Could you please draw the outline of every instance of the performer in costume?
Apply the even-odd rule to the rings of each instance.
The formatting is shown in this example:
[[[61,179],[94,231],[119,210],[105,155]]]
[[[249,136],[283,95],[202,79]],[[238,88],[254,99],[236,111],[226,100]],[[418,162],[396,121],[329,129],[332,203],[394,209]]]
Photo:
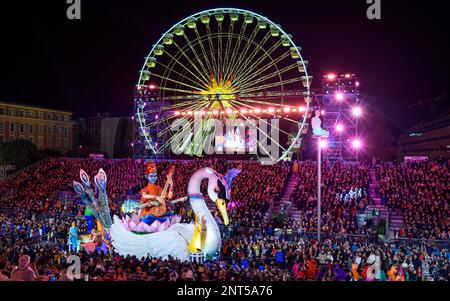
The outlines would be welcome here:
[[[315,118],[314,116],[311,120],[311,125],[313,130],[313,134],[316,136],[323,137],[327,137],[329,136],[329,132],[323,129],[322,128],[322,122],[320,118],[320,112],[318,109],[315,113]]]
[[[97,231],[94,229],[92,229],[90,236],[89,242],[84,243],[84,245],[83,245],[86,251],[86,252],[90,253],[94,252],[97,246],[98,246],[98,242]]]
[[[78,229],[76,226],[75,222],[72,222],[72,224],[69,230],[69,239],[68,237],[69,252],[72,251],[77,251],[78,247],[78,242],[79,244],[78,237]]]
[[[142,196],[141,201],[137,208],[142,208],[139,216],[140,220],[150,225],[152,223],[156,220],[163,222],[175,213],[167,210],[166,201],[170,201],[173,197],[173,178],[174,168],[170,166],[166,183],[164,189],[155,184],[157,180],[157,170],[153,162],[149,161],[145,166],[145,174],[148,184],[140,191]]]

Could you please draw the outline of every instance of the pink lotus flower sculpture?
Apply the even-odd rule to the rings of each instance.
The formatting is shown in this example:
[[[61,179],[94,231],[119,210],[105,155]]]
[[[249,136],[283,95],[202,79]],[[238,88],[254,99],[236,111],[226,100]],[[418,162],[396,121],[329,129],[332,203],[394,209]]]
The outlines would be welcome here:
[[[174,215],[167,219],[163,222],[156,220],[150,225],[145,223],[136,218],[131,218],[127,215],[122,217],[122,224],[128,231],[140,233],[149,233],[160,232],[164,231],[174,224],[181,222],[181,216],[177,215]],[[135,220],[139,220],[137,224]]]

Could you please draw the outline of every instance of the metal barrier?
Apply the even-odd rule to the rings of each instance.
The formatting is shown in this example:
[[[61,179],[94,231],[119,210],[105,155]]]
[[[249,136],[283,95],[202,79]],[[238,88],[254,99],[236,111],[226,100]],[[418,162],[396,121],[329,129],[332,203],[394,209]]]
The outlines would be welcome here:
[[[390,239],[389,243],[394,246],[398,248],[403,247],[409,247],[409,248],[417,246],[428,247],[439,250],[450,250],[450,240],[430,240],[426,239],[410,238],[393,238],[395,239]]]

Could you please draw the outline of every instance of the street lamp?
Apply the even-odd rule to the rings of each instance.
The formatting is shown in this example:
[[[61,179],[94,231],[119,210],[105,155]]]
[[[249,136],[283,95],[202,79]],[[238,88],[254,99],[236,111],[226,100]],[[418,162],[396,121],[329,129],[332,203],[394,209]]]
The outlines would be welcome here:
[[[354,107],[352,110],[352,112],[353,116],[358,117],[360,117],[362,115],[362,111],[360,107]]]
[[[322,140],[322,136],[319,136],[318,141],[318,148],[317,146],[318,152],[317,173],[318,177],[317,184],[317,237],[319,243],[321,239],[321,157],[322,149],[324,149],[328,146],[327,140]]]
[[[352,142],[352,144],[353,148],[358,149],[362,148],[361,147],[361,141],[358,139],[354,139]]]

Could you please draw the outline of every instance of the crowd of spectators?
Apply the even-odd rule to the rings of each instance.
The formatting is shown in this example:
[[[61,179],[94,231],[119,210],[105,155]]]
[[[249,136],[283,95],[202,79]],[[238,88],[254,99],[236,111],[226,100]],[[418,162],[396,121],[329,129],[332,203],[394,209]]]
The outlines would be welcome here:
[[[7,197],[2,197],[0,208],[12,210],[21,210],[25,209],[30,212],[56,214],[82,215],[83,207],[74,196],[72,185],[73,181],[79,179],[79,171],[83,168],[92,178],[100,168],[104,169],[108,177],[107,190],[113,212],[117,212],[120,206],[114,200],[119,196],[136,194],[145,185],[144,170],[144,164],[139,160],[78,160],[62,158],[50,158],[20,172],[14,176],[0,182],[0,190],[5,191],[9,188],[15,191]],[[166,161],[156,163],[159,174],[157,182],[159,186],[164,186],[167,171],[170,165],[175,168],[174,185],[174,198],[179,198],[186,195],[187,185],[192,172],[203,167],[211,167],[224,175],[231,168],[241,168],[240,176],[235,178],[233,185],[233,209],[230,213],[231,218],[238,222],[240,226],[253,227],[262,226],[263,216],[269,205],[281,193],[290,170],[289,163],[280,163],[274,166],[264,166],[257,163],[228,163],[222,160],[190,160],[188,161]],[[55,192],[67,192],[68,197],[61,197]]]
[[[352,164],[347,164],[339,162],[332,163],[327,161],[322,164],[321,229],[321,231],[325,233],[370,234],[371,227],[358,227],[356,215],[365,211],[366,207],[370,202],[370,198],[367,193],[369,184],[369,167],[366,163]],[[298,174],[296,188],[291,197],[291,201],[296,208],[300,211],[300,219],[295,226],[300,228],[304,231],[316,231],[317,227],[317,166],[315,162],[308,161],[304,162],[298,162]]]
[[[15,175],[0,182],[1,199],[0,208],[17,211],[52,214],[82,215],[83,207],[73,194],[72,181],[79,178],[79,170],[84,169],[92,178],[101,167],[106,171],[108,178],[107,190],[113,212],[117,214],[124,195],[135,195],[145,184],[143,162],[136,160],[78,160],[62,158],[49,158],[21,171]],[[381,203],[387,205],[391,211],[397,210],[403,217],[403,228],[397,234],[401,237],[449,239],[448,218],[448,205],[450,180],[448,165],[441,162],[428,163],[410,163],[401,165],[377,164],[375,169],[379,184],[378,192],[381,198]],[[268,227],[264,215],[274,201],[279,200],[286,184],[293,171],[292,163],[286,162],[270,166],[261,165],[255,162],[227,162],[223,160],[200,160],[157,162],[159,175],[157,185],[164,186],[166,172],[171,165],[175,167],[174,198],[185,197],[187,184],[193,171],[203,167],[209,166],[224,174],[231,168],[238,168],[242,170],[239,176],[233,180],[232,202],[229,206],[231,219],[237,226],[248,227]],[[370,235],[374,231],[373,227],[357,225],[357,214],[364,212],[372,200],[368,194],[370,165],[365,163],[349,164],[338,162],[333,163],[325,161],[322,167],[322,232]],[[314,161],[295,162],[296,188],[290,197],[294,208],[299,210],[300,218],[285,225],[301,231],[315,231],[317,224],[317,171]],[[175,209],[184,213],[189,205],[178,204]],[[68,197],[61,197],[56,192],[65,192]]]
[[[341,239],[337,238],[326,239],[319,243],[315,240],[293,235],[267,235],[250,231],[236,230],[223,237],[221,255],[215,260],[208,259],[203,263],[182,262],[174,259],[124,257],[114,253],[108,255],[102,251],[86,252],[83,248],[77,252],[69,252],[65,244],[68,222],[58,218],[50,221],[18,214],[14,216],[1,215],[2,243],[0,249],[0,280],[12,280],[65,281],[69,280],[110,281],[138,280],[145,281],[191,281],[303,281],[307,280],[330,281],[429,281],[449,280],[449,260],[447,250],[438,250],[424,243],[413,247],[397,247],[376,239],[350,238]],[[70,255],[78,255],[81,267],[79,276],[71,267]]]
[[[367,271],[378,259],[382,270],[377,272],[376,278],[383,280],[437,280],[448,279],[448,249],[433,249],[428,245],[401,248],[374,239],[376,233],[372,227],[357,225],[357,214],[364,212],[372,200],[368,193],[370,167],[375,168],[382,203],[402,214],[404,227],[399,233],[401,237],[440,239],[449,239],[448,219],[449,215],[450,183],[448,164],[436,162],[394,164],[383,163],[372,166],[365,163],[352,164],[324,162],[322,172],[322,211],[321,230],[323,234],[360,235],[341,239],[331,237],[319,243],[303,234],[316,231],[317,211],[317,170],[314,162],[284,162],[269,166],[253,162],[232,162],[199,159],[186,161],[157,162],[158,185],[163,186],[169,165],[175,167],[174,198],[185,197],[188,181],[194,170],[209,166],[223,174],[232,168],[239,168],[242,172],[233,180],[232,199],[228,209],[232,224],[224,235],[220,259],[199,264],[154,258],[140,259],[99,252],[89,253],[82,249],[77,255],[81,257],[83,279],[96,280],[336,280],[358,281],[374,279]],[[86,232],[86,222],[82,217],[84,208],[73,194],[72,181],[79,179],[79,170],[83,169],[92,177],[103,167],[108,177],[107,191],[112,212],[117,215],[123,195],[134,197],[145,184],[143,161],[135,160],[81,160],[62,158],[49,158],[0,181],[0,279],[65,280],[69,253],[67,245],[68,230],[72,221],[76,221],[81,233]],[[279,201],[288,181],[293,175],[297,186],[291,196],[291,203],[301,213],[298,221],[286,218],[280,224],[263,217],[274,201]],[[189,221],[189,203],[179,203],[172,209]],[[281,227],[282,233],[274,231],[274,227]]]
[[[100,168],[104,169],[108,176],[108,194],[113,200],[116,194],[125,194],[135,187],[138,187],[142,181],[143,169],[142,164],[137,161],[129,160],[81,160],[62,158],[51,158],[41,161],[30,167],[19,172],[13,176],[0,182],[0,190],[14,189],[14,194],[6,199],[3,199],[0,205],[3,209],[9,209],[18,210],[25,209],[32,212],[55,214],[77,214],[80,208],[78,203],[74,199],[63,200],[51,197],[58,191],[64,191],[73,192],[72,184],[74,180],[79,180],[79,175],[80,169],[85,170],[92,177],[97,173]]]
[[[398,234],[401,237],[436,239],[450,239],[449,225],[450,176],[449,166],[443,162],[432,162],[412,162],[397,164],[386,163],[378,165],[376,169],[379,185],[379,194],[383,203],[387,204],[390,209],[398,211],[403,217],[403,227]]]

